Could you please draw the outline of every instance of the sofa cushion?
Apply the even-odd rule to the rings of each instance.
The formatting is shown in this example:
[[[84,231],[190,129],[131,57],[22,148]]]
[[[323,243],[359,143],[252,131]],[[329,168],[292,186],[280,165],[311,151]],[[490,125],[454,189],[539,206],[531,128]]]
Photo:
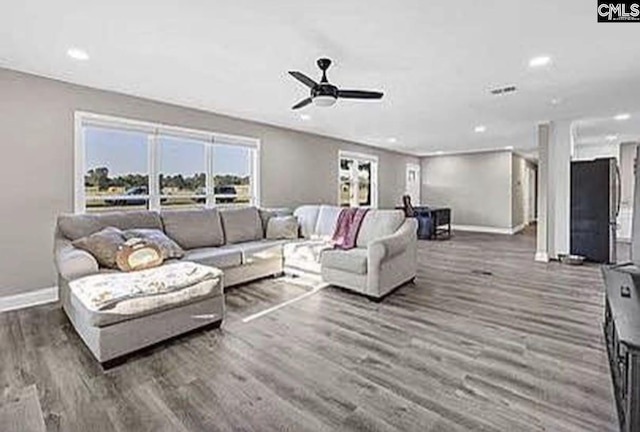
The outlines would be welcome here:
[[[319,210],[315,230],[314,235],[320,238],[329,239],[333,237],[339,215],[342,210],[342,207],[334,206],[322,205]]]
[[[134,298],[120,303],[113,309],[96,311],[88,309],[74,293],[70,294],[71,307],[79,311],[86,320],[86,324],[95,327],[103,327],[129,320],[158,313],[170,309],[178,308],[208,298],[214,298],[222,295],[223,284],[218,280],[208,280],[178,291],[140,298]]]
[[[342,250],[334,249],[323,251],[321,260],[322,266],[357,274],[367,274],[367,249],[361,248],[355,248],[348,250]]]
[[[321,256],[325,250],[332,249],[332,245],[327,241],[319,239],[312,240],[308,239],[302,239],[298,241],[284,243],[283,250],[285,271],[294,271],[315,274],[319,274],[321,269],[320,266]]]
[[[242,253],[240,250],[226,247],[207,247],[188,250],[185,253],[183,260],[190,261],[217,268],[222,269],[238,266],[242,264]]]
[[[256,207],[247,207],[245,208],[227,209],[220,212],[225,235],[226,244],[231,244],[262,239],[264,236],[261,217]]]
[[[297,218],[294,216],[277,216],[269,218],[266,233],[266,239],[272,240],[283,239],[297,239],[299,227]]]
[[[368,212],[363,221],[358,234],[356,245],[363,248],[367,247],[368,243],[379,238],[391,235],[397,231],[403,222],[405,218],[403,211],[399,210],[375,210],[373,209]]]
[[[124,235],[127,240],[134,238],[142,238],[158,246],[162,255],[163,260],[172,259],[178,259],[184,256],[184,250],[173,240],[160,230],[154,229],[132,229],[124,232]]]
[[[199,272],[194,272],[183,263],[145,271],[124,274],[119,272],[110,274],[104,273],[77,280],[69,284],[68,291],[70,306],[83,316],[83,325],[101,327],[178,307],[204,299],[218,297],[223,294],[222,271],[215,269],[201,268]],[[181,265],[189,272],[189,276],[180,274]],[[148,294],[142,295],[140,290],[146,287]],[[175,274],[175,280],[171,282],[171,273]],[[119,301],[112,301],[116,297]]]
[[[114,212],[99,214],[63,214],[58,217],[58,227],[62,235],[71,240],[75,240],[90,235],[107,227],[114,227],[124,230],[141,228],[156,229],[162,229],[162,222],[158,213],[150,211],[124,211],[122,212]]]
[[[257,241],[245,242],[226,246],[225,248],[227,248],[240,251],[242,255],[242,264],[248,264],[259,260],[276,259],[282,259],[283,255],[283,241],[273,240],[259,240]]]
[[[262,224],[263,230],[266,236],[267,229],[269,220],[273,217],[277,217],[292,216],[294,211],[288,208],[261,208],[258,209]]]
[[[224,236],[219,213],[216,209],[198,209],[196,210],[181,210],[165,211],[161,213],[162,220],[165,232],[168,236],[174,240],[184,249],[190,249],[219,246],[224,244]]]
[[[318,239],[313,240],[303,240],[285,243],[283,250],[283,254],[286,260],[309,261],[320,263],[321,256],[324,251],[332,248],[332,244],[324,240]]]
[[[294,212],[294,216],[296,216],[299,222],[300,228],[300,235],[305,238],[310,239],[315,232],[319,210],[321,206],[315,205],[305,205],[297,208]]]
[[[54,247],[55,249],[54,258],[57,269],[61,277],[69,281],[77,278],[96,273],[99,271],[99,266],[95,257],[90,253],[73,246],[71,240],[64,238],[56,238]]]
[[[89,252],[97,261],[102,267],[111,268],[118,268],[116,257],[119,249],[123,246],[126,240],[124,234],[120,229],[113,227],[107,227],[97,232],[73,241],[73,246],[82,250]]]

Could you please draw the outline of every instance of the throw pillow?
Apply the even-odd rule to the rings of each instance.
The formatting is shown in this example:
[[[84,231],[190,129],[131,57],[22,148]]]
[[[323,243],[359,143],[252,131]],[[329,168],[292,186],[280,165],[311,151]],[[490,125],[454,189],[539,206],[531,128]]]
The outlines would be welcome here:
[[[266,235],[266,239],[294,239],[298,238],[298,234],[299,228],[297,218],[294,216],[277,216],[275,217],[271,217],[268,221]]]
[[[116,255],[120,246],[124,244],[126,240],[121,230],[114,227],[107,227],[99,231],[90,235],[76,240],[72,242],[73,246],[86,251],[93,255],[96,259],[100,266],[108,268],[117,269]]]
[[[127,241],[134,238],[141,238],[158,246],[161,252],[163,260],[172,259],[181,259],[184,255],[184,250],[173,240],[160,230],[156,229],[131,229],[124,232],[124,235]]]
[[[127,272],[141,270],[156,267],[161,265],[163,261],[161,250],[157,245],[147,240],[139,238],[133,238],[128,240],[120,246],[116,255],[116,260],[118,267],[121,271]]]

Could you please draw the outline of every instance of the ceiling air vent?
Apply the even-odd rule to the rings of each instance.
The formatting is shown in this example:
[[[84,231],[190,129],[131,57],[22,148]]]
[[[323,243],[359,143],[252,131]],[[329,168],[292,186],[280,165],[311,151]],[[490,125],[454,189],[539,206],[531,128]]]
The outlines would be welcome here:
[[[503,95],[515,92],[517,90],[516,86],[510,85],[512,86],[500,87],[502,88],[496,88],[489,91],[493,95]]]

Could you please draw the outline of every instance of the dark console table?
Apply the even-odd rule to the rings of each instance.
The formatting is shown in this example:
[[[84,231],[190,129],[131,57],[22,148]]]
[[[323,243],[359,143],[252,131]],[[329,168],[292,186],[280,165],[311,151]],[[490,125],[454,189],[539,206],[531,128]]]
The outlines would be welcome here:
[[[603,268],[603,273],[606,289],[604,327],[605,337],[621,431],[626,432],[640,432],[640,267],[633,264],[628,263]]]
[[[444,207],[430,207],[423,206],[419,207],[412,207],[419,224],[418,233],[418,239],[425,239],[429,240],[434,239],[447,238],[451,237],[451,209]],[[398,209],[403,209],[402,207],[398,207]]]

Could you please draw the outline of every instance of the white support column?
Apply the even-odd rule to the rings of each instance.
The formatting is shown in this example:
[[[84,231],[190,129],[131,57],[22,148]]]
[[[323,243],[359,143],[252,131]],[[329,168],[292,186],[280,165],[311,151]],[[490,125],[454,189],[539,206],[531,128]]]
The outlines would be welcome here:
[[[539,261],[547,261],[558,258],[558,254],[568,253],[570,248],[570,168],[573,143],[573,135],[572,124],[569,120],[539,124],[538,130],[539,167],[538,178],[539,191],[538,196],[538,216],[537,249],[535,259]]]
[[[549,258],[548,229],[549,197],[548,193],[549,147],[550,124],[539,124],[537,129],[538,151],[538,186],[537,205],[538,209],[537,226],[537,245],[535,257],[536,261],[548,262]]]

